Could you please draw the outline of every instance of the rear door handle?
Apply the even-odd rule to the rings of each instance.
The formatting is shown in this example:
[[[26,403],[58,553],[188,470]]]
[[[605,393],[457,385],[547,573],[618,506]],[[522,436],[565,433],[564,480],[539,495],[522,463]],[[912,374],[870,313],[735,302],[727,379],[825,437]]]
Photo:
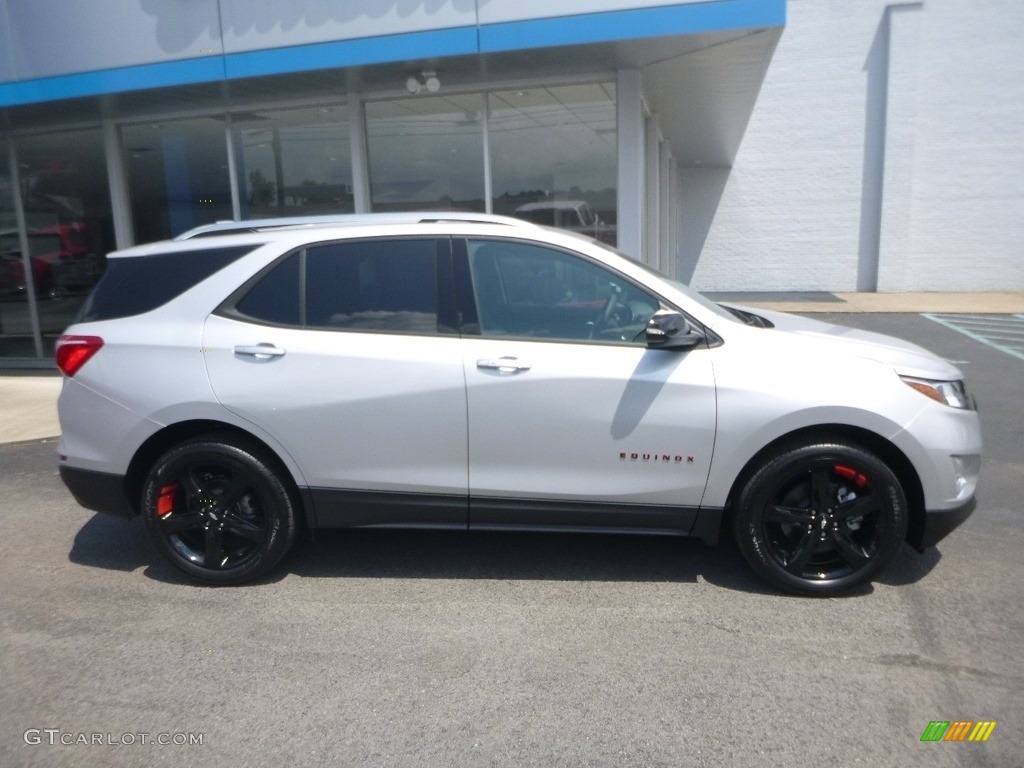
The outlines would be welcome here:
[[[251,356],[258,360],[265,360],[285,355],[285,350],[268,343],[263,343],[255,345],[236,345],[233,352],[237,355]]]
[[[514,357],[503,357],[496,359],[478,359],[476,364],[479,369],[485,369],[496,370],[500,373],[505,374],[510,374],[531,369],[531,364]]]

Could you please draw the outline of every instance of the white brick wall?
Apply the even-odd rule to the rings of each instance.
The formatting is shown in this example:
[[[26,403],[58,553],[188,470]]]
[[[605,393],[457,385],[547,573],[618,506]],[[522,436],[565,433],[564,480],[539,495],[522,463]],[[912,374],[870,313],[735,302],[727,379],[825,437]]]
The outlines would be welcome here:
[[[788,21],[732,169],[680,169],[681,233],[680,274],[703,290],[859,290],[877,286],[878,290],[1024,290],[1024,53],[1024,14],[1018,0],[931,0],[893,8],[886,19],[887,3],[876,0],[788,0]],[[719,193],[722,197],[696,264],[697,242],[686,240],[688,212]]]

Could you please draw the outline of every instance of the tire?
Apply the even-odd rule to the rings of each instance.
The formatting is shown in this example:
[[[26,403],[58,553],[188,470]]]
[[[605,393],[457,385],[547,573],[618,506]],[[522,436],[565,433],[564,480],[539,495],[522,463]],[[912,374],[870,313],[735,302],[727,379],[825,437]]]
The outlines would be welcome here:
[[[141,510],[147,532],[157,551],[168,561],[195,581],[216,585],[234,585],[253,581],[270,571],[290,549],[296,536],[297,505],[294,494],[276,466],[257,446],[228,434],[213,434],[185,442],[167,451],[154,465],[143,485]]]
[[[36,293],[38,298],[51,298],[54,290],[54,285],[52,277],[48,273],[42,275],[38,281],[36,287]]]
[[[905,494],[895,473],[878,457],[853,443],[825,441],[789,447],[765,461],[743,485],[734,505],[733,530],[739,548],[756,573],[778,589],[801,595],[830,596],[846,592],[873,579],[894,559],[907,533],[908,513]]]

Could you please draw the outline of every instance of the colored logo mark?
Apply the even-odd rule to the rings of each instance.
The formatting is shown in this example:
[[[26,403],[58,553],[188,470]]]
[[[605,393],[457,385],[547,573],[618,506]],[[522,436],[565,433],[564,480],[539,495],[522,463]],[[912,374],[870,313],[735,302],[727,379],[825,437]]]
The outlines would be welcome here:
[[[919,741],[926,742],[949,741],[971,741],[982,742],[988,740],[997,724],[997,721],[930,721]]]

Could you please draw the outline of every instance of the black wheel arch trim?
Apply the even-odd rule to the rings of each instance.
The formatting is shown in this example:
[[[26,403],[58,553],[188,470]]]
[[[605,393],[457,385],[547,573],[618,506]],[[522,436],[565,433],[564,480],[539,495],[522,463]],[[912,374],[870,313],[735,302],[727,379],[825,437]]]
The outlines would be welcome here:
[[[76,501],[84,508],[103,513],[128,518],[137,515],[137,505],[130,504],[126,492],[126,476],[73,467],[62,463],[59,467],[60,477]]]
[[[931,513],[925,511],[923,487],[917,472],[910,460],[899,447],[883,436],[867,429],[846,424],[823,424],[802,428],[778,437],[755,453],[735,478],[728,497],[727,508],[754,471],[762,464],[767,457],[781,450],[787,445],[809,441],[849,441],[874,454],[890,467],[899,480],[906,499],[909,517],[906,541],[916,548],[922,549],[914,542],[920,540],[926,527],[926,516]]]
[[[124,477],[124,494],[135,516],[140,513],[139,505],[144,481],[147,474],[157,460],[175,445],[214,433],[229,433],[253,443],[269,459],[276,463],[282,478],[291,483],[300,494],[299,502],[303,504],[301,518],[311,525],[313,514],[308,496],[302,493],[302,487],[277,452],[263,440],[249,431],[234,424],[212,419],[197,419],[169,424],[151,435],[137,448]]]
[[[977,505],[976,497],[972,497],[961,504],[953,508],[945,510],[926,510],[922,516],[921,525],[915,530],[908,532],[907,542],[920,553],[928,548],[934,546],[970,517]]]

